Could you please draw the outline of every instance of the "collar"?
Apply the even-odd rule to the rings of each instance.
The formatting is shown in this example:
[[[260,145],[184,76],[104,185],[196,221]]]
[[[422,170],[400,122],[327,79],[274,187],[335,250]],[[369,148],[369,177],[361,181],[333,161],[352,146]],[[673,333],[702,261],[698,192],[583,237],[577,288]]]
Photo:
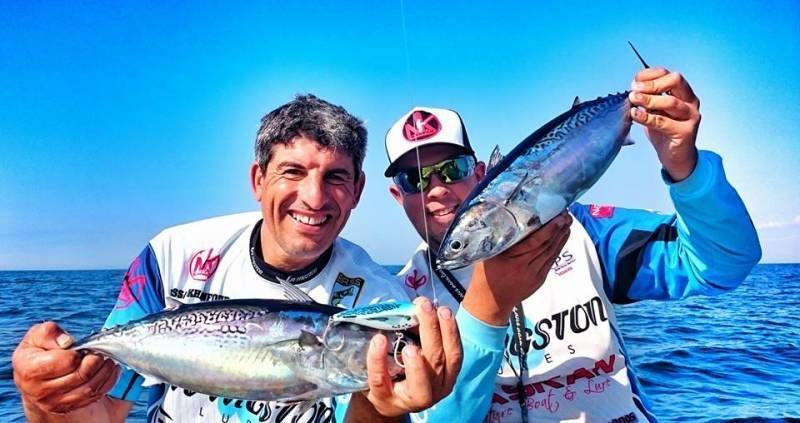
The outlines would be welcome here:
[[[263,259],[263,253],[261,243],[261,235],[260,230],[264,219],[260,219],[255,225],[251,233],[249,250],[252,265],[257,274],[268,281],[278,283],[278,279],[286,281],[293,284],[301,284],[315,277],[324,269],[329,262],[333,251],[333,245],[324,252],[323,254],[307,267],[294,271],[282,271],[267,263]]]

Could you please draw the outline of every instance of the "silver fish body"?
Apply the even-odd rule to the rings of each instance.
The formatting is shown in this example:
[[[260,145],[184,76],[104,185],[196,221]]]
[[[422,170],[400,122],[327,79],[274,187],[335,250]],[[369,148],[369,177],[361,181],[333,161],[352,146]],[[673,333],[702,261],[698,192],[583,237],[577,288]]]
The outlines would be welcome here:
[[[571,109],[555,118],[529,136],[490,169],[485,177],[460,206],[438,252],[437,263],[444,269],[460,268],[499,254],[559,214],[593,185],[610,165],[627,139],[631,124],[628,91],[581,103],[576,102]]]
[[[343,309],[314,303],[302,303],[290,301],[249,299],[211,302],[183,306],[148,316],[143,319],[94,334],[78,342],[74,349],[95,351],[108,356],[156,382],[164,382],[204,394],[235,399],[268,401],[273,400],[291,401],[315,399],[367,389],[366,355],[372,335],[383,332],[391,342],[403,337],[401,333],[383,331],[349,323],[329,325],[329,317]],[[392,376],[402,372],[402,368],[390,359]]]

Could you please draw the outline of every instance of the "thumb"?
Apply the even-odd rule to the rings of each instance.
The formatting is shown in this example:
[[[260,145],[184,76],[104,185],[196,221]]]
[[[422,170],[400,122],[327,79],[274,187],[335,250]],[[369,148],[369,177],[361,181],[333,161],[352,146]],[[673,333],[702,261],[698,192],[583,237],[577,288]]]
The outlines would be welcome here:
[[[28,343],[29,345],[47,350],[58,349],[64,349],[68,348],[74,343],[74,339],[71,335],[61,328],[55,322],[49,321],[33,326],[27,333],[23,341]]]

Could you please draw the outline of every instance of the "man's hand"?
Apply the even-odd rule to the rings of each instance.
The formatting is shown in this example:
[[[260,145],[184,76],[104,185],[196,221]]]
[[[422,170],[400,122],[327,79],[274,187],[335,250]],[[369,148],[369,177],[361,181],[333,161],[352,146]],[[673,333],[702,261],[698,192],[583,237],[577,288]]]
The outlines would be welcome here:
[[[572,217],[566,212],[564,212],[498,256],[476,264],[470,284],[461,306],[478,319],[486,323],[498,326],[506,325],[514,307],[533,294],[544,282],[556,258],[560,253],[569,236]]]
[[[687,178],[695,168],[697,158],[696,139],[701,118],[699,110],[700,103],[690,86],[681,74],[661,68],[650,68],[637,73],[631,85],[630,101],[634,107],[631,111],[632,120],[645,126],[645,132],[655,148],[660,161],[673,180],[677,182]]]
[[[403,349],[402,356],[405,369],[405,379],[401,381],[393,381],[388,373],[389,347],[386,337],[377,334],[372,340],[368,353],[368,376],[369,390],[363,394],[379,414],[390,417],[419,411],[432,406],[451,392],[461,366],[463,354],[460,337],[453,313],[448,307],[439,307],[437,311],[429,299],[422,297],[415,300],[419,329],[421,348],[409,345]],[[354,399],[361,394],[354,394]]]
[[[86,354],[66,349],[75,341],[54,322],[46,322],[34,326],[29,330],[18,346],[13,354],[12,361],[14,380],[21,394],[25,411],[29,419],[44,414],[64,414],[84,407],[101,399],[116,383],[120,370],[113,362],[95,354]]]

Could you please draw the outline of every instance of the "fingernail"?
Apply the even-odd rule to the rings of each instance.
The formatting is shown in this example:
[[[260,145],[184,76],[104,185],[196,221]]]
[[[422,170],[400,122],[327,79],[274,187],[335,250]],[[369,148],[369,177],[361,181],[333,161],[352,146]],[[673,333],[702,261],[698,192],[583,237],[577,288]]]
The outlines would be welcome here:
[[[638,92],[633,92],[632,94],[635,100],[641,101],[644,100],[644,95]]]
[[[452,312],[449,308],[449,307],[444,306],[446,307],[441,307],[438,309],[438,313],[439,317],[445,320],[450,320],[453,316]]]
[[[72,337],[68,334],[67,333],[63,333],[57,337],[56,341],[59,346],[63,348],[67,348],[74,342]]]
[[[403,355],[410,358],[416,357],[418,355],[418,351],[417,347],[412,345],[407,345],[403,350]]]
[[[643,82],[635,81],[634,80],[631,84],[631,89],[634,91],[640,91],[644,90],[646,86],[645,85]]]
[[[426,298],[422,297],[417,303],[420,305],[424,312],[428,314],[433,314],[434,310],[432,303]]]
[[[383,336],[377,335],[376,337],[375,335],[371,341],[374,347],[380,348],[384,346],[386,342],[385,338]]]

